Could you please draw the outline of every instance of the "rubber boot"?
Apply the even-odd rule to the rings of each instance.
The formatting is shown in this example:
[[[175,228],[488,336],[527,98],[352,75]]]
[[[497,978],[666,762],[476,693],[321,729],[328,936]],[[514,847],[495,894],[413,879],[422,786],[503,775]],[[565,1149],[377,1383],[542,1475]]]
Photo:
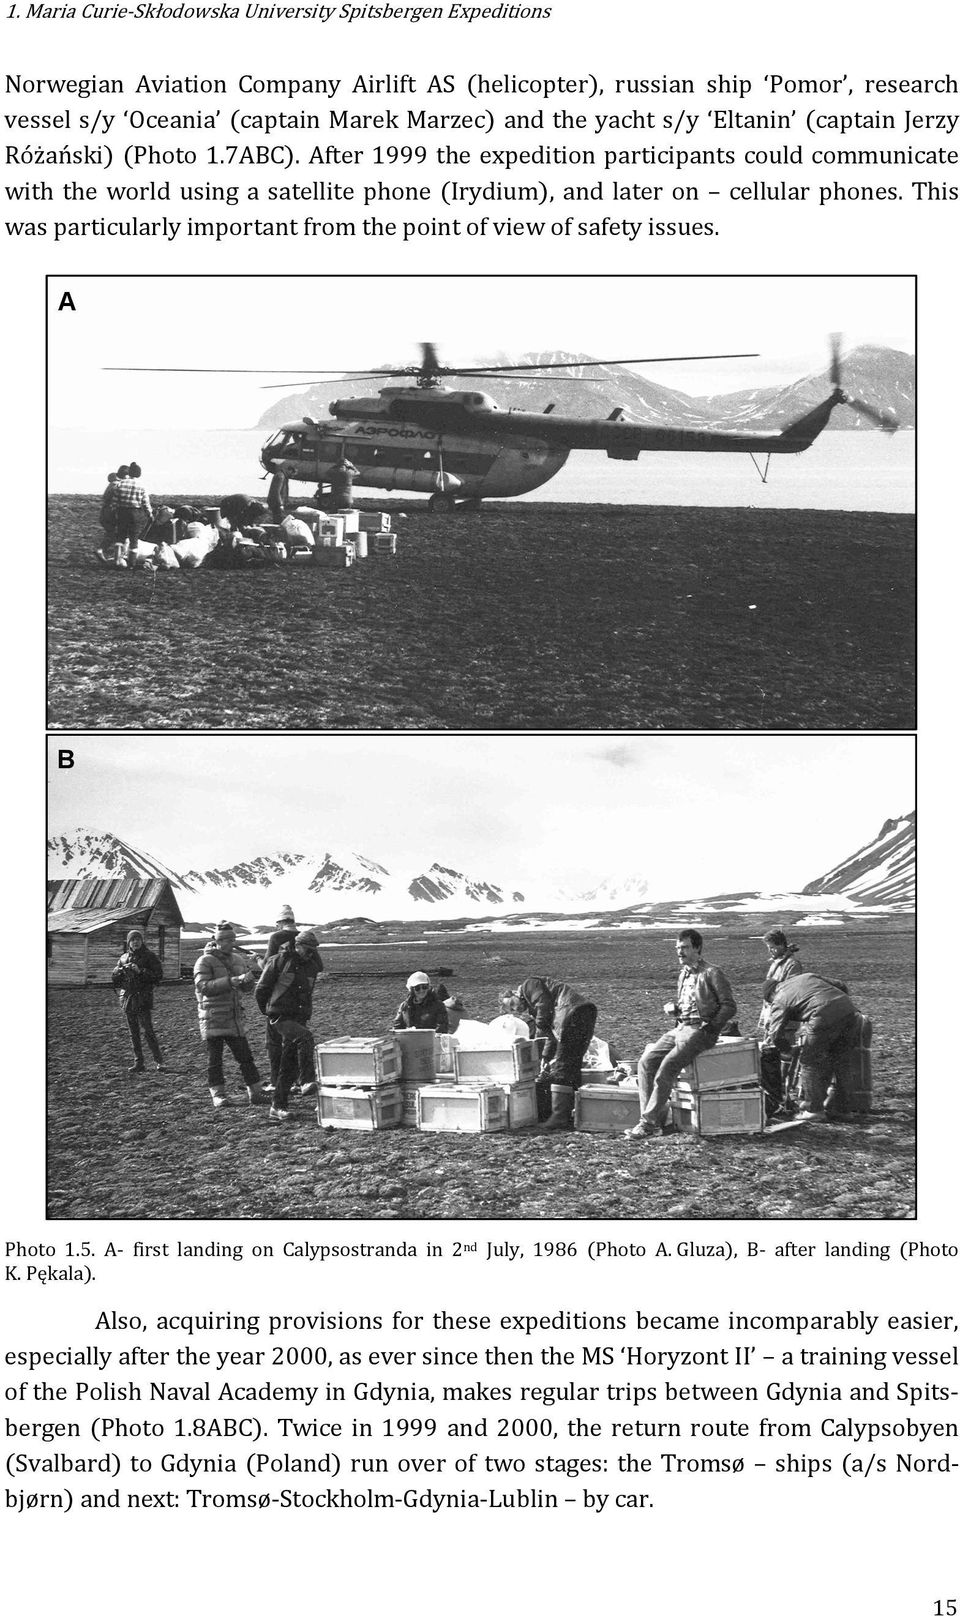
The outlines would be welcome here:
[[[550,1132],[572,1129],[573,1123],[574,1091],[572,1087],[554,1084],[551,1088],[551,1114],[542,1127],[542,1132]]]

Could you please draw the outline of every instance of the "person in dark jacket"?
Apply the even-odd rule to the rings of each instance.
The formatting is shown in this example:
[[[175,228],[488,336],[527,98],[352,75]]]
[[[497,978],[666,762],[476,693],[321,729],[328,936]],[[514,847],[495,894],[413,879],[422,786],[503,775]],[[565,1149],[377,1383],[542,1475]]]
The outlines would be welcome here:
[[[307,1074],[306,1086],[308,1093],[314,1086],[310,1070],[314,1040],[308,1024],[311,1016],[314,984],[322,968],[316,935],[309,929],[281,941],[276,952],[267,960],[255,991],[257,1005],[282,1041],[274,1098],[269,1115],[271,1121],[285,1121],[289,1118],[288,1099],[293,1077],[299,1066],[302,1092],[304,1069]]]
[[[281,906],[274,930],[269,937],[265,960],[271,959],[286,942],[295,940],[298,929],[291,906],[286,904]],[[270,1089],[275,1090],[278,1075],[283,1042],[282,1036],[268,1018],[266,1022],[266,1045],[270,1071]]]
[[[111,978],[114,988],[120,990],[120,1002],[128,1027],[135,1057],[131,1071],[139,1073],[145,1070],[141,1034],[146,1041],[158,1070],[163,1069],[163,1058],[152,1020],[155,987],[164,978],[161,960],[145,946],[144,932],[134,927],[127,934],[125,952],[120,956]]]
[[[856,1044],[861,1019],[850,996],[841,985],[810,973],[802,972],[783,981],[776,990],[770,1005],[766,1031],[769,1042],[778,1048],[789,1047],[795,1024],[799,1023],[801,1044],[799,1074],[801,1101],[800,1117],[806,1120],[824,1121],[826,1115],[824,1107],[836,1062],[845,1060]]]
[[[757,1033],[760,1045],[761,1082],[764,1092],[767,1119],[778,1117],[784,1110],[783,1056],[767,1037],[767,1024],[770,1003],[781,982],[802,972],[798,945],[787,941],[786,933],[780,928],[773,928],[763,935],[769,962],[763,985],[763,1001],[760,1012]]]
[[[544,1039],[541,1061],[541,1074],[537,1083],[538,1115],[548,1131],[572,1128],[575,1092],[580,1086],[583,1061],[596,1026],[597,1008],[581,991],[566,983],[549,978],[529,977],[510,994],[500,996],[501,1007],[509,1004],[510,1013],[534,1020],[534,1038]]]
[[[449,1029],[449,1018],[446,1001],[432,987],[429,976],[424,972],[413,972],[407,981],[407,996],[399,1005],[393,1025],[394,1029],[432,1029],[441,1033],[447,1033]]]

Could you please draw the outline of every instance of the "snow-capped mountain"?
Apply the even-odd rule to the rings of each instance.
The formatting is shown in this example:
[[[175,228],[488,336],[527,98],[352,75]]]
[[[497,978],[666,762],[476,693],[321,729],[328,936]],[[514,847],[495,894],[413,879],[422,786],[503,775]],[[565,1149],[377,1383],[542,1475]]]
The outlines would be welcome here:
[[[721,395],[690,396],[620,365],[594,362],[589,355],[561,351],[501,354],[479,361],[480,366],[510,363],[530,366],[563,365],[553,377],[541,376],[482,379],[483,390],[503,409],[515,408],[539,413],[553,402],[562,414],[576,416],[608,415],[615,406],[625,411],[625,418],[637,423],[684,427],[716,427],[775,430],[802,415],[828,396],[832,387],[827,369],[784,387],[756,388]],[[915,425],[915,362],[913,356],[888,348],[864,345],[842,357],[842,381],[846,392],[880,409],[892,409],[903,428]],[[300,393],[290,394],[267,410],[256,425],[271,429],[306,415],[325,416],[331,400],[375,396],[383,381],[344,379],[319,383]],[[832,416],[828,429],[875,429],[876,423],[847,407],[840,407]],[[476,389],[477,377],[444,376],[443,385],[451,389]]]
[[[79,827],[71,831],[48,838],[48,876],[52,878],[109,880],[126,879],[167,879],[182,889],[190,890],[188,879],[173,872],[157,860],[111,833]]]
[[[439,920],[508,927],[538,924],[649,926],[690,923],[721,924],[754,916],[792,916],[794,923],[821,923],[911,912],[914,904],[915,812],[886,822],[875,840],[796,893],[749,891],[647,901],[647,881],[639,875],[611,876],[586,892],[547,890],[467,873],[437,861],[415,870],[393,870],[361,853],[333,848],[314,854],[285,850],[263,854],[231,866],[178,874],[113,834],[81,829],[50,837],[48,874],[52,877],[112,879],[129,876],[169,879],[174,885],[187,922],[209,923],[228,915],[235,922],[252,928],[273,926],[281,905],[290,904],[299,922],[320,925],[361,917],[377,922]]]
[[[916,815],[915,811],[899,818],[886,821],[873,841],[803,888],[803,895],[816,897],[840,894],[856,902],[871,905],[882,904],[900,908],[913,908],[915,903]]]

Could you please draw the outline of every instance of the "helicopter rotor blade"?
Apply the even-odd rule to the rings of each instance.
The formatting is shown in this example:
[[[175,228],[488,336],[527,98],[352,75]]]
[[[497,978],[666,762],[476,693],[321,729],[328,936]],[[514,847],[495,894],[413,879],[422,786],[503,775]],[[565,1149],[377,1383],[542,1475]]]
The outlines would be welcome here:
[[[841,353],[842,333],[835,332],[830,334],[829,340],[830,348],[830,361],[829,374],[831,385],[836,388],[841,387]]]
[[[760,357],[755,353],[736,353],[732,354],[712,354],[653,356],[591,360],[571,360],[555,362],[484,366],[482,369],[477,367],[443,367],[446,374],[467,375],[500,375],[513,372],[536,373],[552,370],[567,370],[575,366],[585,369],[611,365],[645,364]]]
[[[871,420],[885,432],[892,433],[897,431],[900,423],[896,413],[891,409],[877,407],[843,392],[843,403]]]

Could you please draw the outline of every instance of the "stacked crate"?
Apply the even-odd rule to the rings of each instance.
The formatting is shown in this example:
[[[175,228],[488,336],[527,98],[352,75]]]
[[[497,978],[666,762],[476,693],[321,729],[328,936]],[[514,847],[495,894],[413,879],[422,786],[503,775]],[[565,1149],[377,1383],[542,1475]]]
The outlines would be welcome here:
[[[453,1044],[453,1081],[435,1089],[425,1100],[421,1093],[420,1127],[447,1128],[457,1131],[487,1131],[522,1128],[537,1121],[535,1082],[539,1065],[539,1052],[535,1040],[519,1040],[504,1048],[465,1048]]]
[[[400,1087],[401,1055],[395,1037],[344,1037],[316,1045],[314,1055],[318,1088],[317,1119],[320,1126],[376,1130],[398,1126],[402,1123],[403,1101]]]
[[[641,1111],[639,1087],[632,1085],[624,1087],[592,1082],[582,1083],[575,1096],[574,1125],[577,1130],[594,1133],[623,1133],[640,1123]]]
[[[764,1099],[761,1085],[759,1048],[754,1038],[721,1038],[716,1045],[702,1054],[681,1073],[671,1096],[672,1120],[679,1130],[709,1136],[762,1132],[764,1125]]]
[[[435,1085],[438,1080],[437,1071],[436,1035],[432,1030],[424,1029],[397,1030],[395,1037],[400,1055],[400,1090],[402,1102],[402,1126],[417,1128],[417,1097],[422,1087]]]

